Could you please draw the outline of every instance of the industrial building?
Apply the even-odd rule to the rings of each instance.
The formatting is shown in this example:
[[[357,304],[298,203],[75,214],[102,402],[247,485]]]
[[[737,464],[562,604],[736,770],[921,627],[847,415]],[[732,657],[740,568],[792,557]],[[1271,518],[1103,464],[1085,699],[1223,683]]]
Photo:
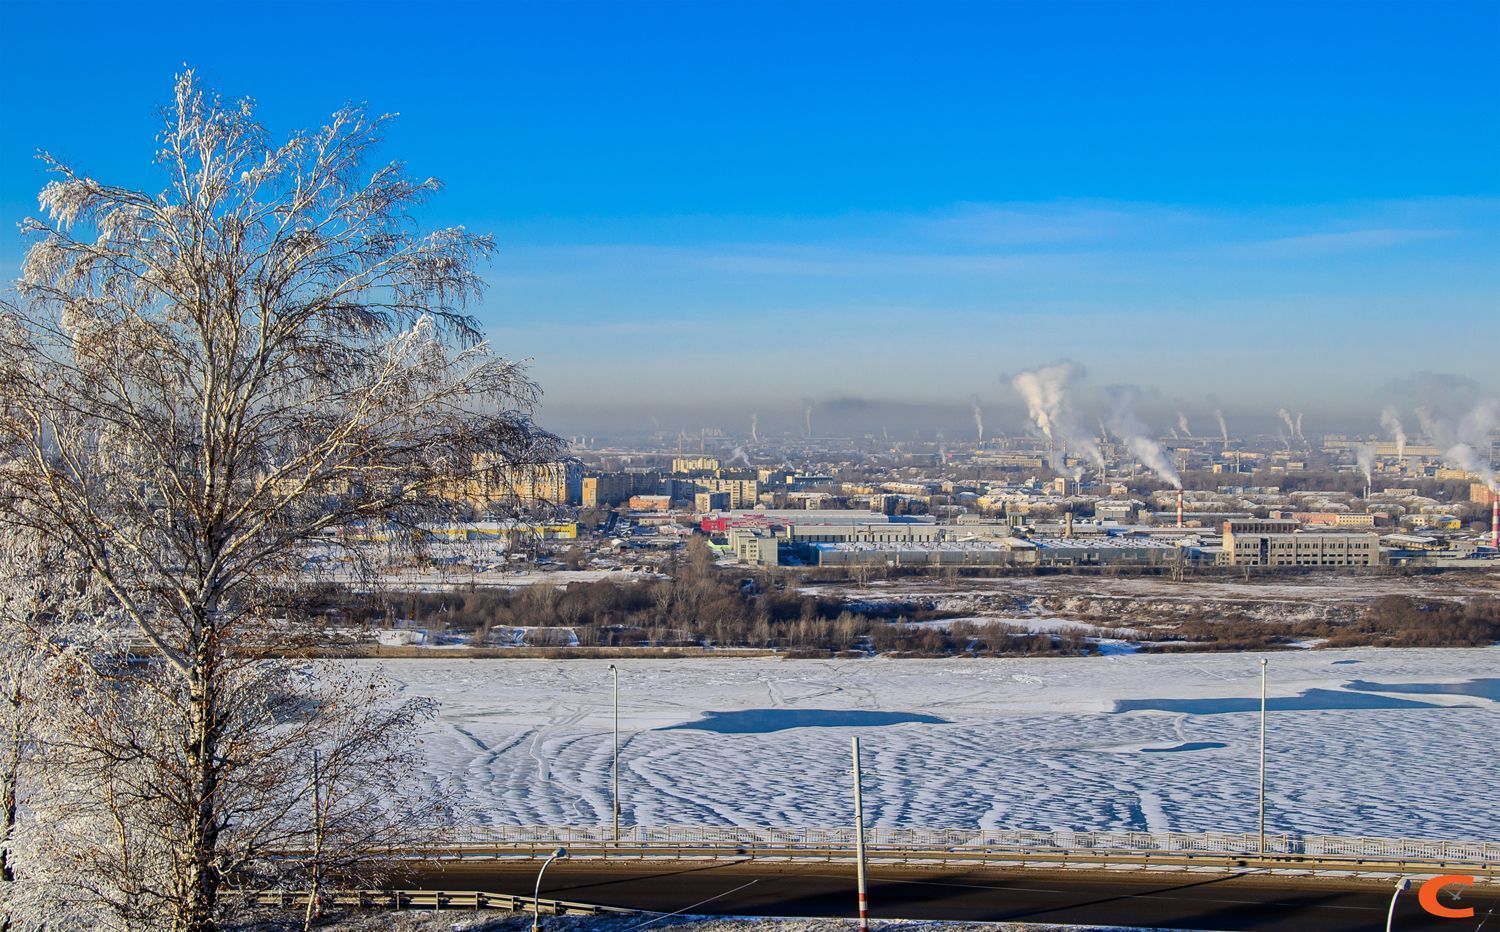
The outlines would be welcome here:
[[[1379,536],[1374,533],[1309,532],[1295,529],[1297,521],[1250,520],[1246,521],[1227,521],[1224,526],[1222,559],[1229,566],[1292,566],[1325,567],[1375,566],[1381,563]],[[1290,524],[1294,529],[1283,529]]]

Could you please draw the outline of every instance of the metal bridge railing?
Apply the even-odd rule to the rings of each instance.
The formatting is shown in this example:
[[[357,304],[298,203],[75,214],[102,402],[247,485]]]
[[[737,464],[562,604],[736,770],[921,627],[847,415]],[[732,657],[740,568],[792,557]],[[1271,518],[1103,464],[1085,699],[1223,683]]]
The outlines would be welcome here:
[[[1196,832],[1076,831],[874,827],[866,830],[867,847],[909,850],[956,850],[1097,851],[1178,854],[1263,854],[1397,860],[1445,861],[1500,864],[1500,842],[1321,835],[1267,834],[1263,851],[1257,833]],[[676,847],[767,847],[848,848],[854,845],[854,829],[838,827],[633,826],[622,826],[618,840],[622,845]],[[424,847],[537,845],[607,845],[616,841],[611,826],[468,826],[432,830]]]

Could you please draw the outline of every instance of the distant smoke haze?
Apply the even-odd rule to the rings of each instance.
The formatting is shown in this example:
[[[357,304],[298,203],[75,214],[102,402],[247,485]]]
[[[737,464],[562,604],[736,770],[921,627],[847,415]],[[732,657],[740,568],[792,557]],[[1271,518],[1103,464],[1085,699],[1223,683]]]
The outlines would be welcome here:
[[[1081,364],[1064,362],[1002,377],[1009,390],[1001,398],[984,401],[978,391],[967,391],[944,400],[854,396],[750,397],[734,400],[710,399],[707,393],[690,392],[670,402],[636,401],[627,388],[593,404],[570,406],[544,395],[535,417],[540,425],[559,433],[613,439],[697,431],[700,425],[714,427],[728,435],[744,436],[748,425],[752,444],[779,438],[817,436],[932,439],[940,429],[954,443],[979,439],[981,419],[985,443],[1034,430],[1090,465],[1098,464],[1091,452],[1102,439],[1121,444],[1107,420],[1111,403],[1103,387],[1092,383]],[[1371,392],[1369,405],[1353,415],[1338,408],[1304,408],[1321,433],[1367,436],[1377,431],[1404,455],[1420,433],[1455,434],[1460,423],[1484,399],[1498,393],[1461,376],[1420,373]],[[1213,398],[1203,417],[1211,413],[1218,441],[1275,437],[1293,441],[1308,435],[1309,422],[1298,423],[1296,403],[1261,411]],[[1200,439],[1205,432],[1197,416],[1151,387],[1140,387],[1133,411],[1159,438],[1169,436],[1171,424],[1182,438]],[[1480,443],[1470,445],[1482,456],[1488,449]],[[1040,383],[1027,386],[1028,376]]]

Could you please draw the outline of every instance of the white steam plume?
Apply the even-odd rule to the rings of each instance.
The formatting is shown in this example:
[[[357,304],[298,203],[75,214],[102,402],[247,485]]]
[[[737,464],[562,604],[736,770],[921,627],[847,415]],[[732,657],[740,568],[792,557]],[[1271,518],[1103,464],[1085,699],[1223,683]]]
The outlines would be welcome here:
[[[805,433],[808,438],[812,438],[812,419],[813,403],[809,401],[806,405],[804,411]]]
[[[1177,418],[1178,428],[1183,436],[1187,438],[1192,438],[1193,434],[1190,428],[1188,420],[1185,413],[1179,412]]]
[[[981,443],[984,439],[985,430],[984,426],[983,411],[977,396],[971,399],[972,410],[977,432],[977,440]]]
[[[758,443],[758,414],[752,413],[750,417],[750,430],[752,443]]]
[[[1220,430],[1224,445],[1227,447],[1230,439],[1226,421],[1222,412],[1219,408],[1214,411]]]
[[[1286,426],[1289,437],[1294,437],[1296,433],[1295,425],[1292,414],[1284,407],[1278,409],[1278,415]]]
[[[1387,407],[1381,413],[1380,422],[1383,429],[1389,433],[1395,444],[1397,459],[1404,459],[1407,436],[1397,411],[1394,407]]]
[[[1475,474],[1491,491],[1500,491],[1500,483],[1489,459],[1493,433],[1500,422],[1500,402],[1495,399],[1483,399],[1455,422],[1433,417],[1430,411],[1418,410],[1419,417],[1425,417],[1430,423],[1429,434],[1445,449],[1442,457],[1450,466]]]
[[[1373,484],[1373,468],[1375,463],[1376,451],[1374,446],[1369,444],[1361,444],[1356,447],[1355,454],[1356,462],[1365,479],[1367,487]]]
[[[1451,437],[1451,429],[1446,426],[1446,422],[1441,420],[1434,415],[1431,408],[1425,405],[1420,405],[1415,408],[1414,412],[1423,431],[1431,442],[1441,445],[1446,437]]]
[[[1104,458],[1096,442],[1077,426],[1071,406],[1068,391],[1069,384],[1084,374],[1083,366],[1065,361],[1054,365],[1021,372],[1012,378],[1011,385],[1026,402],[1030,416],[1045,436],[1056,446],[1071,445],[1102,471],[1105,465]]]
[[[1295,414],[1294,429],[1294,434],[1298,440],[1306,440],[1302,430],[1303,415],[1301,411]]]
[[[1160,444],[1149,437],[1149,429],[1135,416],[1133,408],[1138,390],[1131,386],[1120,386],[1114,392],[1114,407],[1110,421],[1111,431],[1123,440],[1128,448],[1138,460],[1165,482],[1178,489],[1182,488],[1181,478]]]

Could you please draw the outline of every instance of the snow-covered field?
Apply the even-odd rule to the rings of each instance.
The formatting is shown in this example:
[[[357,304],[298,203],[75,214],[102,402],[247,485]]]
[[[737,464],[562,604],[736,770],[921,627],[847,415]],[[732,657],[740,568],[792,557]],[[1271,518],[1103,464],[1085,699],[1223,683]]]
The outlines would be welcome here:
[[[1251,831],[1256,820],[1259,656],[1248,654],[1138,655],[1068,659],[798,661],[758,659],[620,661],[623,819],[627,823],[839,826],[848,820],[850,735],[862,736],[867,819],[884,826]],[[1500,807],[1494,804],[1500,760],[1500,650],[1361,650],[1270,653],[1268,831],[1500,840]],[[605,661],[455,660],[388,661],[382,666],[411,693],[439,699],[441,715],[424,736],[430,762],[424,778],[435,790],[459,794],[472,821],[502,824],[601,824],[610,820],[611,678]],[[1448,692],[1425,684],[1463,684]]]

